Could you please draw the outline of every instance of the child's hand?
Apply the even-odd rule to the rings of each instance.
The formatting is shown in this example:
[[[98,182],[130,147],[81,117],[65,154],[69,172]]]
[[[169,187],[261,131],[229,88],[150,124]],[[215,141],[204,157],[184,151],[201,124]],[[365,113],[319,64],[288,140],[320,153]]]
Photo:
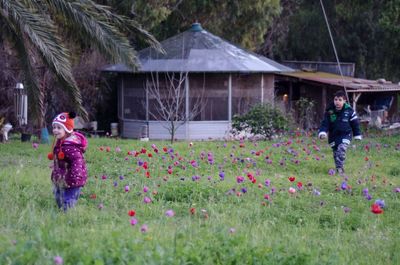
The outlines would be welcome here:
[[[322,140],[327,138],[327,133],[325,132],[320,132],[318,135],[319,139],[321,139]]]

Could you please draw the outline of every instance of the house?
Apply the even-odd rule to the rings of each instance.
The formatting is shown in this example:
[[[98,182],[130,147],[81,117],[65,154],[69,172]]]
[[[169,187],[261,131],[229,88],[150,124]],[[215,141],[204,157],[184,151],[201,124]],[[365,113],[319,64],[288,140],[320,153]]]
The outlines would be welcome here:
[[[139,52],[140,65],[137,71],[133,72],[123,65],[119,64],[106,67],[104,71],[118,73],[118,116],[122,137],[131,138],[140,138],[145,130],[150,139],[167,139],[171,136],[167,128],[167,121],[160,119],[155,115],[150,115],[157,111],[157,99],[149,94],[149,86],[158,88],[162,91],[166,91],[166,82],[171,75],[185,77],[177,81],[182,81],[185,89],[185,106],[181,111],[186,113],[187,120],[177,129],[175,139],[193,139],[224,138],[230,131],[232,117],[236,114],[241,114],[245,112],[255,103],[274,102],[275,73],[291,72],[292,69],[262,56],[243,49],[220,38],[203,29],[199,23],[194,23],[190,29],[160,43],[166,53],[161,53],[152,48],[147,48]],[[193,103],[200,98],[203,105],[198,113],[191,118],[190,114],[194,107]]]
[[[342,76],[338,74],[338,66],[334,67],[335,63],[307,62],[295,62],[283,63],[298,70],[285,73],[280,73],[276,75],[276,97],[286,103],[287,109],[295,110],[296,103],[301,97],[313,100],[316,104],[314,119],[316,125],[321,120],[326,107],[333,99],[334,93],[339,90],[346,90],[349,98],[349,102],[359,115],[362,121],[371,122],[371,113],[373,118],[379,117],[382,122],[393,122],[399,120],[398,98],[400,90],[400,84],[391,82],[384,79],[372,80],[357,78],[347,75],[354,75],[354,65],[341,63],[342,73],[347,74]],[[322,70],[334,72],[332,73],[320,71]]]

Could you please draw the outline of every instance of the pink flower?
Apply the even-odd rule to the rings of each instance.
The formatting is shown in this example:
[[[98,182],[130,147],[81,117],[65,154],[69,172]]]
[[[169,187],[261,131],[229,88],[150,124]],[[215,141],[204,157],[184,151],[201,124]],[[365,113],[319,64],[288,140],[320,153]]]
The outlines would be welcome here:
[[[32,147],[35,149],[37,149],[39,145],[39,144],[34,142],[33,144],[32,142]]]
[[[236,179],[237,183],[242,183],[244,181],[244,177],[242,176],[237,176]]]
[[[145,224],[143,224],[140,229],[140,230],[142,233],[146,233],[148,230],[148,226]]]
[[[101,202],[98,206],[98,210],[99,208],[100,210],[104,208],[104,206]]]
[[[292,187],[290,187],[288,191],[288,192],[292,194],[296,193],[296,189]]]
[[[55,256],[54,259],[54,263],[58,265],[63,264],[63,260],[62,257],[58,256]]]
[[[152,199],[151,201],[151,198],[150,198],[146,196],[145,198],[144,196],[143,202],[147,204],[150,203],[151,203]]]
[[[115,150],[115,152],[121,152],[121,148],[120,147],[116,147]]]
[[[125,187],[125,192],[129,192],[130,188],[127,184]]]
[[[165,213],[166,216],[169,217],[173,217],[175,215],[174,211],[170,209],[171,210],[167,210]]]
[[[235,227],[234,229],[233,227],[229,229],[229,233],[232,233],[230,234],[235,233],[236,229],[235,231]]]
[[[138,222],[136,218],[132,218],[130,221],[130,224],[133,226],[137,224]]]
[[[143,192],[146,193],[148,192],[149,188],[146,186],[143,187]]]

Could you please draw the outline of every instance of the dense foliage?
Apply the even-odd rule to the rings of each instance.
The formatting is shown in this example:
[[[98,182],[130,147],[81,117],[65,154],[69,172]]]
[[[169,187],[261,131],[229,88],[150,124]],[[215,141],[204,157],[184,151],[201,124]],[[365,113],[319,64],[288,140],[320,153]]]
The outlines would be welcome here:
[[[245,132],[249,133],[253,135],[259,135],[265,138],[269,139],[277,133],[283,131],[289,127],[290,121],[289,117],[279,109],[269,104],[260,104],[253,107],[246,113],[242,115],[235,115],[232,120],[232,127],[234,134],[238,133]]]
[[[81,92],[72,69],[72,51],[82,52],[79,48],[72,49],[70,48],[84,46],[90,49],[97,49],[103,57],[114,63],[122,62],[133,69],[138,65],[135,51],[124,33],[125,31],[134,32],[143,36],[150,43],[156,46],[158,45],[154,38],[133,21],[112,12],[109,6],[98,5],[94,0],[78,1],[53,0],[41,1],[13,0],[1,0],[0,5],[0,43],[4,49],[14,52],[14,56],[19,59],[18,70],[23,73],[19,82],[24,82],[30,101],[30,114],[39,119],[43,119],[46,111],[45,106],[46,90],[50,90],[44,81],[46,73],[49,70],[66,93],[68,100],[78,113],[84,117],[88,116],[87,112],[83,106]],[[77,42],[73,44],[67,41],[71,39]],[[9,69],[0,69],[4,72]]]
[[[396,82],[400,81],[400,68],[398,67],[400,44],[398,36],[400,29],[399,17],[400,4],[399,0],[382,1],[378,0],[350,0],[341,0],[339,1],[323,1],[339,56],[341,62],[356,62],[356,76],[372,79],[385,78]],[[286,5],[286,12],[282,12],[286,17],[277,18],[287,25],[275,25],[284,29],[285,36],[280,36],[281,32],[277,32],[269,41],[274,47],[270,50],[266,50],[266,54],[274,55],[275,59],[296,60],[336,61],[319,1],[309,0],[299,0]],[[282,0],[282,3],[291,2]]]

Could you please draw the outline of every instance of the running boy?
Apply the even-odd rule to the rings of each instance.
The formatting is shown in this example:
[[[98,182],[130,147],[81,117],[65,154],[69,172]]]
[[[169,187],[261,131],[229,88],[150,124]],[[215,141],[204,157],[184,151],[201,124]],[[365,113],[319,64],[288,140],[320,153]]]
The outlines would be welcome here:
[[[346,157],[346,151],[354,135],[354,139],[361,140],[362,138],[358,118],[355,112],[346,101],[346,95],[344,91],[337,91],[334,96],[334,101],[326,109],[324,117],[320,127],[318,137],[321,139],[325,139],[329,135],[328,141],[333,151],[334,160],[337,172],[340,174],[344,174],[344,165]]]

